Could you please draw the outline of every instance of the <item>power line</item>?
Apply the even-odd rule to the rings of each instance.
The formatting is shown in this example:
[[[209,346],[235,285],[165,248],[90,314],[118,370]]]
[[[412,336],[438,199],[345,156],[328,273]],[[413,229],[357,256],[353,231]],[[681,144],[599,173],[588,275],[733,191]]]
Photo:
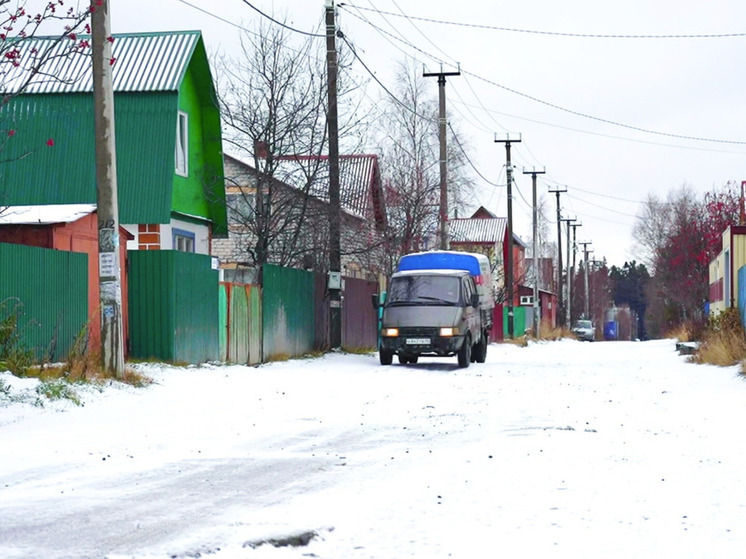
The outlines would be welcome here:
[[[581,38],[635,39],[693,39],[716,38],[731,38],[746,37],[746,33],[693,34],[610,34],[588,33],[579,33],[548,31],[503,27],[481,24],[458,22],[413,16],[352,5],[355,9],[374,11],[381,15],[385,15],[397,17],[406,17],[407,19],[439,24],[472,28],[528,34]],[[339,3],[340,8],[348,5],[345,3]]]
[[[394,4],[401,13],[409,22],[415,29],[421,35],[442,54],[458,65],[460,63],[454,59],[444,51],[423,32],[417,26],[414,22],[401,8],[396,1],[397,0],[392,0]],[[371,5],[373,5],[372,1],[368,0]]]
[[[471,167],[477,174],[483,180],[488,184],[492,186],[499,187],[500,185],[489,180],[479,171],[468,156],[457,136],[450,122],[448,122],[448,126],[451,130],[453,137],[455,140],[462,153]]]
[[[735,145],[746,145],[746,141],[730,140],[684,135],[658,131],[618,122],[567,108],[519,91],[463,69],[462,74],[469,75],[486,83],[535,102],[576,116],[644,133],[680,139],[705,142]],[[405,40],[400,39],[381,29],[366,18],[358,16],[351,12],[347,12],[368,24],[381,33],[388,35],[434,60],[439,61],[438,57],[431,54]],[[356,9],[371,9],[352,6]],[[385,15],[389,12],[380,12]]]
[[[650,134],[688,140],[739,145],[746,145],[746,141],[726,140],[683,135],[657,131],[626,124],[595,116],[563,107],[522,92],[467,71],[462,69],[462,73],[470,75],[491,85],[549,107],[577,116],[620,127]]]
[[[252,4],[247,0],[240,0],[245,4],[254,10],[267,19],[280,26],[296,33],[312,37],[322,38],[326,38],[326,35],[321,34],[317,34],[308,32],[294,28],[282,22],[263,12],[258,8]]]
[[[580,129],[556,124],[549,122],[520,116],[493,109],[489,109],[480,104],[481,108],[488,114],[493,113],[525,121],[547,126],[570,131],[607,138],[638,143],[681,149],[719,153],[742,154],[745,151],[738,151],[681,145],[626,137]],[[469,83],[468,76],[464,80],[467,84]],[[504,128],[503,126],[498,124],[499,127]]]

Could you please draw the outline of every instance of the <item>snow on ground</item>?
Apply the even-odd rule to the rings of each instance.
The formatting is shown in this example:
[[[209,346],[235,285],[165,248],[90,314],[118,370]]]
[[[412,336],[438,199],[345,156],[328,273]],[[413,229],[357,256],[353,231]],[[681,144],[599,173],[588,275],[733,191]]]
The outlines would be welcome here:
[[[741,556],[746,548],[746,437],[742,436],[746,407],[746,385],[735,369],[692,365],[674,351],[674,341],[582,343],[568,340],[521,347],[491,344],[487,362],[459,370],[454,359],[424,359],[417,365],[381,367],[376,356],[335,354],[262,366],[139,367],[156,382],[142,389],[118,385],[79,389],[84,406],[58,401],[36,407],[35,381],[0,374],[0,558],[164,559],[169,558],[382,558],[417,557],[720,558]]]

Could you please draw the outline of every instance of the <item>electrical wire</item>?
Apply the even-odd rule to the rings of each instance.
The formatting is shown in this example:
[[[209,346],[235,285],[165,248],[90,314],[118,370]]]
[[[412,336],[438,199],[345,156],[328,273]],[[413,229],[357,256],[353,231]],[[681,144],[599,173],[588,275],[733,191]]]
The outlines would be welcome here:
[[[462,70],[462,73],[470,75],[484,82],[514,94],[544,105],[573,115],[623,128],[645,133],[667,137],[696,141],[737,145],[746,145],[746,141],[727,140],[684,135],[657,131],[618,122],[608,119],[598,117],[563,107],[517,90],[467,71]]]
[[[433,41],[423,32],[418,27],[411,18],[410,19],[395,0],[392,1],[396,7],[418,33],[422,36],[443,55],[448,58],[459,66],[459,62],[454,59],[448,54],[444,51]],[[372,1],[368,0],[371,5],[373,5]]]
[[[461,70],[462,74],[469,75],[486,83],[535,102],[572,115],[639,132],[666,137],[695,141],[735,145],[746,145],[746,141],[711,138],[663,132],[618,122],[567,108],[519,91],[469,71]],[[351,12],[347,12],[367,23],[380,32],[388,35],[434,60],[439,60],[435,56],[405,40],[400,39],[381,29],[367,19]],[[352,5],[357,10],[370,9]],[[380,12],[385,15],[389,12]],[[343,6],[347,4],[339,4]]]
[[[467,154],[457,136],[450,122],[446,124],[451,129],[452,135],[464,157],[471,167],[477,174],[483,180],[488,184],[495,187],[501,186],[491,181],[484,176],[476,167],[472,161]]]
[[[746,37],[746,33],[691,34],[609,34],[587,33],[578,33],[547,31],[513,28],[494,26],[490,25],[458,22],[406,15],[357,6],[349,4],[357,9],[375,11],[381,15],[385,15],[397,17],[406,17],[407,19],[437,24],[518,33],[579,38],[630,39],[688,39],[733,38]],[[346,7],[348,3],[339,3],[338,7]]]
[[[251,3],[247,0],[240,0],[245,4],[267,19],[280,26],[293,32],[304,35],[312,37],[321,38],[326,38],[326,34],[320,34],[312,33],[297,29],[290,26],[280,21],[265,13]]]

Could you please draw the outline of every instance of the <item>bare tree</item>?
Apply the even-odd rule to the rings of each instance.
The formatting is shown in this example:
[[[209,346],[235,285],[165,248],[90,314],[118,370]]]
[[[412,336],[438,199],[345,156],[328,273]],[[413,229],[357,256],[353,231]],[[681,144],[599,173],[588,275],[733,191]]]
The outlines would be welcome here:
[[[386,195],[388,218],[388,244],[386,268],[388,272],[392,271],[400,255],[433,247],[438,227],[440,189],[439,166],[438,107],[432,85],[424,80],[412,60],[399,63],[395,91],[396,98],[386,97],[380,121],[381,129],[379,143],[384,146],[382,171]],[[451,126],[448,153],[449,205],[462,211],[468,206],[472,183],[465,172],[467,161],[464,151],[465,146]]]
[[[324,153],[327,149],[326,94],[326,73],[322,42],[311,36],[299,41],[284,28],[261,21],[255,31],[243,34],[239,56],[215,59],[218,95],[225,127],[224,142],[239,159],[252,161],[253,172],[240,178],[240,183],[228,177],[227,202],[234,226],[242,239],[236,246],[236,259],[256,268],[267,262],[289,266],[300,266],[321,270],[328,268],[328,213],[324,204],[327,198],[328,165]],[[344,140],[355,136],[350,132],[361,127],[358,108],[349,103],[349,92],[357,86],[340,72],[340,135]]]

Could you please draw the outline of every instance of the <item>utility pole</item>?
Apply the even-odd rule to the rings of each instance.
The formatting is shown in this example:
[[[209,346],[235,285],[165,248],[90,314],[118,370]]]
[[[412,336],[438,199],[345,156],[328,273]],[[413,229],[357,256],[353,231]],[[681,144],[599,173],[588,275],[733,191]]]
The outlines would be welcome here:
[[[568,330],[571,328],[571,316],[570,308],[571,286],[570,269],[571,265],[570,260],[570,224],[577,219],[575,218],[563,218],[560,220],[567,223],[567,269],[568,273],[567,282],[567,296],[565,310],[565,324]]]
[[[539,297],[539,281],[538,244],[537,240],[538,234],[538,214],[537,191],[537,175],[546,173],[545,168],[541,170],[534,168],[529,171],[524,169],[523,173],[532,175],[532,194],[533,216],[533,261],[534,275],[533,298],[533,328],[534,336],[537,340],[540,334]]]
[[[560,324],[564,323],[564,309],[562,296],[563,294],[562,269],[562,253],[561,230],[561,217],[560,194],[568,191],[566,187],[559,187],[556,189],[548,191],[556,194],[557,208],[557,244],[558,248],[557,269],[557,289],[558,311],[558,321]]]
[[[325,12],[326,30],[327,57],[328,97],[328,113],[327,117],[329,136],[329,243],[330,249],[328,283],[330,302],[329,320],[330,324],[330,345],[332,349],[341,348],[341,268],[340,223],[341,215],[340,204],[339,157],[337,90],[337,64],[335,12],[334,0],[326,0]]]
[[[508,245],[506,262],[507,266],[506,275],[508,322],[508,335],[509,339],[514,338],[514,289],[513,266],[513,235],[512,212],[512,183],[513,179],[512,172],[513,170],[511,162],[511,143],[521,143],[521,137],[519,134],[518,139],[511,139],[509,133],[505,139],[499,139],[495,137],[495,143],[505,143],[506,153],[507,200],[508,225],[507,223]]]
[[[112,52],[110,26],[109,0],[91,0],[92,61],[93,69],[94,122],[97,199],[99,269],[99,291],[101,322],[100,332],[103,369],[119,378],[124,377],[124,366],[119,229],[113,83],[112,78]]]
[[[569,281],[570,293],[575,290],[572,287],[573,280],[575,275],[576,267],[576,253],[577,251],[576,234],[577,227],[582,226],[582,223],[578,221],[577,223],[572,224],[573,231],[572,254],[572,265],[569,277]],[[572,297],[568,294],[570,320],[570,324],[572,324]]]
[[[449,249],[448,228],[448,206],[447,183],[447,175],[446,114],[446,99],[445,88],[447,76],[460,76],[460,70],[455,72],[444,72],[441,66],[441,72],[427,73],[423,71],[423,77],[438,77],[439,95],[439,129],[440,151],[439,157],[440,169],[440,191],[439,224],[440,249],[445,250]]]
[[[591,241],[586,241],[578,243],[578,244],[582,245],[584,253],[584,277],[585,294],[584,305],[584,316],[586,319],[590,319],[589,308],[589,273],[588,269],[589,267],[588,256],[589,252],[588,245],[592,244]]]

